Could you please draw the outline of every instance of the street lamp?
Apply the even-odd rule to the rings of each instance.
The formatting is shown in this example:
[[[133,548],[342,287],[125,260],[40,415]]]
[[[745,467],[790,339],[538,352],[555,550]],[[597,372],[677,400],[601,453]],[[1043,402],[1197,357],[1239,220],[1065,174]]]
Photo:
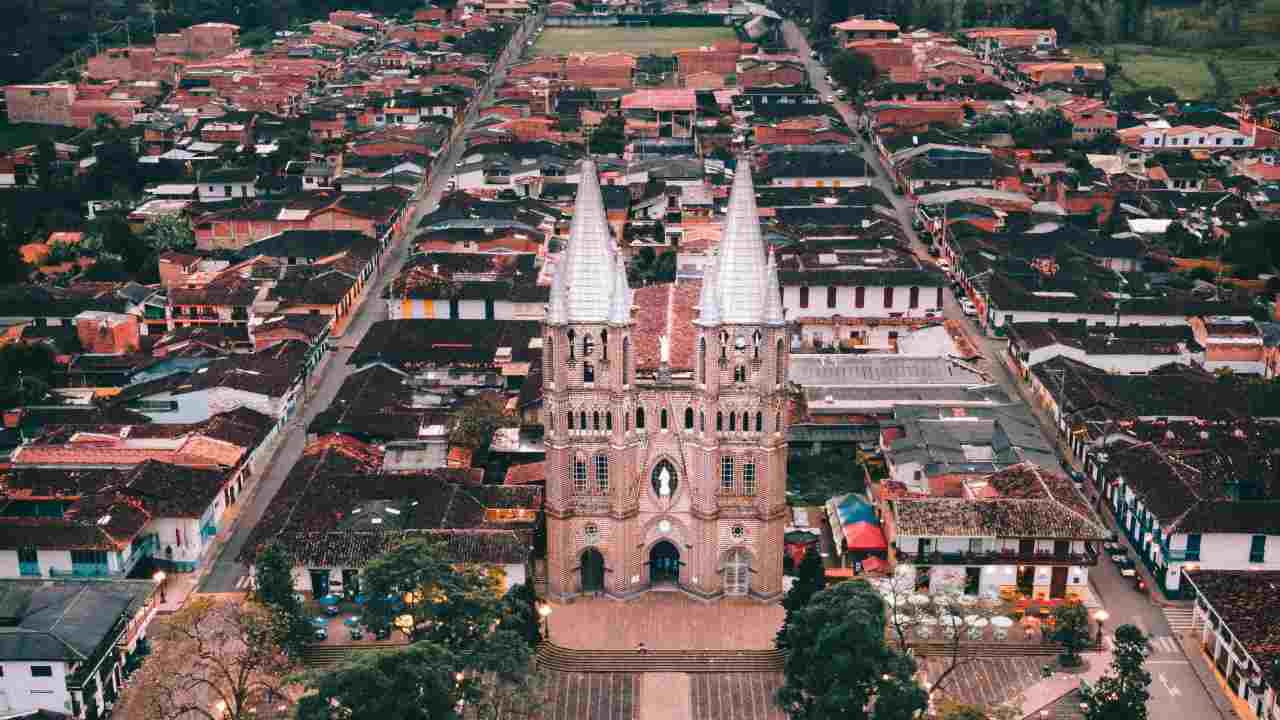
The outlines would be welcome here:
[[[157,571],[152,578],[159,584],[160,597],[161,603],[167,602],[165,587],[166,573],[162,571]]]
[[[552,612],[552,608],[549,603],[540,602],[537,607],[537,611],[541,619],[544,638],[545,637],[549,639],[549,617]]]
[[[1100,647],[1102,642],[1103,625],[1110,615],[1104,610],[1100,609],[1093,615],[1097,625],[1097,643]]]

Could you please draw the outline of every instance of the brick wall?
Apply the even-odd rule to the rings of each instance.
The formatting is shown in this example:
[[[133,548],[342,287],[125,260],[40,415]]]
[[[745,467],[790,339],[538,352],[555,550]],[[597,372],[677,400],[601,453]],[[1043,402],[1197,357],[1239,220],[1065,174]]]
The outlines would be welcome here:
[[[71,109],[77,95],[76,89],[70,85],[25,85],[23,86],[7,86],[5,90],[8,118],[11,123],[29,122],[38,124],[72,126]]]
[[[110,313],[105,314],[81,316],[76,318],[77,336],[86,353],[107,355],[128,353],[137,351],[140,346],[140,328],[137,316]]]

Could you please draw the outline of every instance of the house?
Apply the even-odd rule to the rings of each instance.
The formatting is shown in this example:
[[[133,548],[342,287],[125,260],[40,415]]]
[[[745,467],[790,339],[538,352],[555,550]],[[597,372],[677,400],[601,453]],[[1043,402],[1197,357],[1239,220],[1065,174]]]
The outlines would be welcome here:
[[[882,521],[895,564],[914,575],[916,591],[927,594],[950,592],[996,600],[1019,595],[1030,598],[1089,600],[1092,594],[1088,580],[1089,568],[1096,565],[1102,541],[1109,537],[1106,529],[1069,479],[1029,463],[1021,463],[994,473],[961,481],[958,497],[889,497],[882,505]]]
[[[948,284],[945,276],[936,268],[924,266],[913,258],[892,252],[875,252],[818,247],[809,252],[797,252],[796,256],[782,255],[779,272],[784,307],[790,321],[803,325],[807,342],[812,342],[814,332],[821,336],[829,333],[808,328],[822,324],[813,321],[819,319],[910,318],[924,319],[927,313],[940,311],[943,305],[943,288]],[[818,345],[842,341],[843,337],[820,337]],[[864,335],[850,336],[849,343],[857,346],[867,339]]]
[[[790,437],[794,445],[797,435],[811,435],[843,420],[855,418],[863,425],[875,427],[881,423],[892,424],[895,409],[908,406],[958,408],[1007,405],[1010,399],[985,375],[969,364],[946,356],[901,355],[885,353],[853,354],[797,354],[792,354],[789,377],[803,388],[812,428],[800,433],[798,425],[792,424]],[[924,331],[934,335],[942,327]]]
[[[1069,83],[1099,82],[1105,79],[1105,64],[1100,62],[1071,62],[1049,61],[1020,63],[1016,66],[1017,72],[1029,82],[1035,85],[1045,85],[1058,83],[1071,84]]]
[[[408,261],[393,281],[387,299],[388,317],[392,319],[431,318],[437,319],[538,320],[543,317],[550,291],[549,284],[538,285],[533,254],[439,253],[420,254]]]
[[[247,277],[243,266],[236,266],[214,272],[197,274],[184,279],[182,283],[168,288],[168,330],[205,325],[215,325],[230,331],[247,343],[247,329],[255,317],[253,306],[264,289],[254,279]]]
[[[634,92],[623,97],[621,105],[628,136],[665,137],[691,137],[697,117],[696,91],[688,89],[666,89],[656,90],[648,89]]]
[[[954,492],[957,478],[985,476],[1026,461],[1045,468],[1055,461],[1053,450],[1040,434],[1036,421],[1027,409],[1016,404],[992,408],[895,407],[893,424],[882,428],[881,443],[890,480],[899,483],[910,492],[940,495]]]
[[[223,168],[202,173],[199,178],[198,189],[200,202],[215,202],[240,198],[251,198],[256,196],[257,192],[255,185],[257,178],[257,170],[252,168]]]
[[[1057,32],[1055,28],[1037,29],[1005,28],[983,28],[963,31],[963,35],[986,55],[998,50],[1052,50],[1057,48]]]
[[[832,24],[830,29],[837,46],[842,47],[847,46],[851,41],[874,39],[891,39],[899,37],[900,27],[895,23],[883,20],[867,20],[865,16],[859,15],[844,21]]]
[[[1204,569],[1186,570],[1183,575],[1188,597],[1194,598],[1193,631],[1198,637],[1201,648],[1225,684],[1227,691],[1252,710],[1254,718],[1275,718],[1277,711],[1277,679],[1273,671],[1278,660],[1280,611],[1275,601],[1275,589],[1280,586],[1280,572],[1273,570],[1228,571]]]
[[[536,321],[406,319],[381,321],[371,326],[347,362],[359,369],[379,364],[411,374],[425,386],[442,388],[471,387],[518,388],[534,363],[540,356],[542,339]]]
[[[1190,317],[1188,321],[1198,343],[1205,348],[1203,367],[1210,372],[1228,370],[1234,373],[1261,376],[1266,374],[1266,353],[1262,333],[1251,317],[1215,316]]]
[[[238,47],[238,39],[239,27],[230,23],[208,22],[186,27],[176,33],[161,33],[155,37],[158,54],[200,57],[220,56],[231,52]]]
[[[1018,376],[1028,378],[1033,368],[1054,358],[1065,357],[1107,372],[1129,375],[1145,374],[1171,363],[1186,365],[1203,365],[1205,350],[1188,325],[1101,327],[1092,327],[1079,323],[1050,323],[1020,322],[1012,324],[1008,331],[1009,342],[1006,360]]]
[[[0,662],[6,670],[0,680],[0,692],[8,701],[8,709],[19,711],[15,718],[93,718],[124,689],[124,663],[138,660],[139,642],[145,635],[158,606],[157,583],[151,580],[123,580],[111,582],[69,580],[0,580],[0,606],[4,623],[0,627]]]
[[[1162,418],[1125,431],[1121,427],[1097,447],[1090,475],[1121,529],[1127,534],[1139,556],[1168,594],[1178,597],[1184,570],[1270,570],[1280,564],[1280,500],[1273,491],[1276,468],[1270,449],[1278,436],[1275,422],[1244,420],[1232,423],[1203,424],[1172,418]]]
[[[359,592],[360,572],[367,563],[396,544],[416,536],[442,540],[451,561],[483,565],[508,587],[528,579],[532,534],[539,522],[542,500],[541,488],[481,484],[472,480],[474,470],[442,468],[421,473],[392,474],[385,471],[383,450],[343,435],[325,435],[308,444],[246,544],[242,559],[251,564],[260,544],[271,538],[282,542],[294,561],[295,588],[318,597],[331,592]]]
[[[871,177],[865,161],[857,152],[836,152],[825,146],[807,146],[802,150],[769,151],[761,158],[762,170],[761,175],[772,187],[857,187],[871,184]]]

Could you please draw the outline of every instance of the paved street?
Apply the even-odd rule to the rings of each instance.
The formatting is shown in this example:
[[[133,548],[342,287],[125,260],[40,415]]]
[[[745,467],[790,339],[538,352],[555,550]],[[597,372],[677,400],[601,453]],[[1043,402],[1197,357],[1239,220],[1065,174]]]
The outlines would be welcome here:
[[[417,199],[403,232],[396,238],[376,280],[371,283],[359,305],[354,311],[342,336],[338,339],[339,349],[331,353],[326,364],[312,381],[308,396],[299,413],[286,427],[272,461],[241,509],[231,536],[220,549],[199,586],[199,591],[205,593],[230,592],[247,588],[249,580],[247,567],[236,560],[244,547],[251,532],[305,447],[306,429],[316,415],[329,405],[349,373],[347,361],[371,325],[387,318],[386,305],[381,296],[386,286],[398,273],[407,258],[409,243],[422,216],[434,210],[443,194],[444,187],[463,151],[463,142],[452,142],[425,184],[416,195]],[[495,66],[495,72],[478,100],[472,103],[460,131],[453,136],[459,140],[470,130],[478,116],[478,109],[492,97],[492,92],[501,82],[510,63],[521,54],[531,24],[527,24],[513,38]]]
[[[1152,718],[1177,717],[1188,719],[1218,718],[1219,714],[1177,643],[1162,609],[1151,603],[1146,594],[1140,594],[1129,581],[1121,577],[1109,559],[1102,559],[1091,572],[1091,582],[1110,616],[1107,625],[1111,628],[1127,623],[1134,624],[1153,637],[1153,650],[1148,669],[1154,677],[1149,706]],[[1001,357],[1006,347],[1005,341],[985,336],[973,322],[964,316],[951,293],[945,293],[944,317],[961,322],[984,356],[991,379],[1002,387],[1011,398],[1031,404],[1022,384],[1011,375]],[[862,143],[862,155],[874,175],[872,185],[888,197],[915,253],[922,258],[927,258],[927,244],[921,240],[910,224],[915,210],[908,199],[895,193],[878,154],[869,143]],[[813,87],[825,97],[834,90],[825,80],[826,69],[816,61],[809,59],[810,48],[801,29],[790,20],[783,24],[784,36],[789,46],[805,57]],[[840,102],[835,106],[851,129],[858,127],[857,116],[851,104]],[[1057,444],[1057,437],[1047,419],[1032,405],[1032,410],[1040,421],[1042,432],[1051,443]]]

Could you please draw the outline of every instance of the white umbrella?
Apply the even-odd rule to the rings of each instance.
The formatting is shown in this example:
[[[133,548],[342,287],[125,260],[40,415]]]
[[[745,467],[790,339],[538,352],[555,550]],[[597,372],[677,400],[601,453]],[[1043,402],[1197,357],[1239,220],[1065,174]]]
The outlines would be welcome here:
[[[924,625],[934,625],[938,623],[937,619],[931,616],[923,616],[918,619],[918,623]]]
[[[974,595],[961,595],[957,601],[959,605],[970,607],[975,605],[979,602],[979,598]]]
[[[990,624],[998,628],[1010,628],[1014,623],[1013,619],[1003,616],[997,616],[990,619]]]
[[[982,628],[986,627],[989,623],[988,619],[975,615],[970,615],[965,617],[965,623],[971,627]]]
[[[914,594],[909,597],[909,602],[916,605],[925,605],[931,602],[929,596],[922,594]]]
[[[962,620],[959,616],[951,615],[943,615],[940,619],[941,624],[953,627],[963,624]]]

